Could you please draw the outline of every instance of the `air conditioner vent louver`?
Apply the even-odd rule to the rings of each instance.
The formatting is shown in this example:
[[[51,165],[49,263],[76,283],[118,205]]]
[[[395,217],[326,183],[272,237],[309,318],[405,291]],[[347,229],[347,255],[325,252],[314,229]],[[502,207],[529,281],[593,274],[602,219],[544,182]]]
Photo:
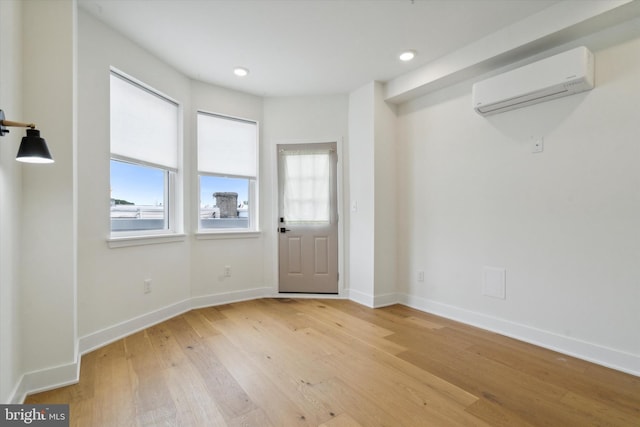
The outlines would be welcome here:
[[[499,113],[570,95],[592,89],[594,85],[594,63],[592,53],[584,47],[580,47],[487,79],[473,84],[473,104],[475,111],[484,116]]]

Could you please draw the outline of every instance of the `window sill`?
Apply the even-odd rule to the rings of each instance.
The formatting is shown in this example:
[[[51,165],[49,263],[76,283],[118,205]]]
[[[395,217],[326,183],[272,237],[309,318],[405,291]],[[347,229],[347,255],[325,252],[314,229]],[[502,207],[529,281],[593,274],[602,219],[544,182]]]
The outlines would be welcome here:
[[[156,235],[133,236],[111,237],[106,240],[110,248],[116,248],[147,245],[180,242],[184,241],[186,238],[186,234],[160,234]]]
[[[259,231],[217,231],[215,232],[196,232],[194,237],[198,240],[206,240],[229,239],[241,239],[256,238],[260,237],[262,233]]]

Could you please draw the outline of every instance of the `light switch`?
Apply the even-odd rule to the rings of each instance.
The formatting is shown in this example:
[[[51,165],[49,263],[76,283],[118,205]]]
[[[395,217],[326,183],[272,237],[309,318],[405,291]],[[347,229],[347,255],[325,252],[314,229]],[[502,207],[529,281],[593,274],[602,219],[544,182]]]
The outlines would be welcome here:
[[[535,153],[539,153],[543,152],[544,148],[544,141],[543,137],[536,137],[538,138],[533,138],[532,147],[532,152]]]

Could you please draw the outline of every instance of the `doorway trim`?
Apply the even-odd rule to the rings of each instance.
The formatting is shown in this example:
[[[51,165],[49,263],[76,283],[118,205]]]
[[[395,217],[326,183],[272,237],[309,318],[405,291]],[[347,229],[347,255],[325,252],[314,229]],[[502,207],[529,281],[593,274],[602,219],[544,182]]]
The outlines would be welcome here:
[[[271,214],[271,222],[265,225],[270,230],[269,234],[271,237],[269,247],[271,251],[272,281],[272,294],[277,297],[298,298],[335,298],[344,299],[350,297],[346,289],[345,254],[344,234],[346,217],[344,211],[344,161],[343,136],[318,139],[289,139],[273,140],[269,145],[271,157],[270,166],[272,174],[271,189],[274,199],[270,204]],[[332,143],[336,142],[337,162],[337,200],[338,222],[338,294],[279,293],[279,266],[278,243],[277,223],[279,202],[278,179],[278,145],[294,144]]]

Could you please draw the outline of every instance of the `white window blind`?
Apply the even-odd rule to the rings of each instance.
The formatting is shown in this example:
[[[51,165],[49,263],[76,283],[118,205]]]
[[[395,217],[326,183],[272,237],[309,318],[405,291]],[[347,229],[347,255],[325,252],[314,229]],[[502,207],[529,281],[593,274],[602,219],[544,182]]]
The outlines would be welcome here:
[[[289,222],[330,222],[330,152],[328,151],[311,153],[307,152],[285,151],[283,153],[285,179],[283,199],[285,220]]]
[[[148,90],[112,72],[110,80],[111,152],[113,157],[125,160],[134,160],[156,166],[177,170],[178,166],[178,105],[172,101]]]
[[[199,173],[210,173],[225,176],[255,179],[257,175],[257,124],[253,122],[198,112],[197,119],[198,167]]]

